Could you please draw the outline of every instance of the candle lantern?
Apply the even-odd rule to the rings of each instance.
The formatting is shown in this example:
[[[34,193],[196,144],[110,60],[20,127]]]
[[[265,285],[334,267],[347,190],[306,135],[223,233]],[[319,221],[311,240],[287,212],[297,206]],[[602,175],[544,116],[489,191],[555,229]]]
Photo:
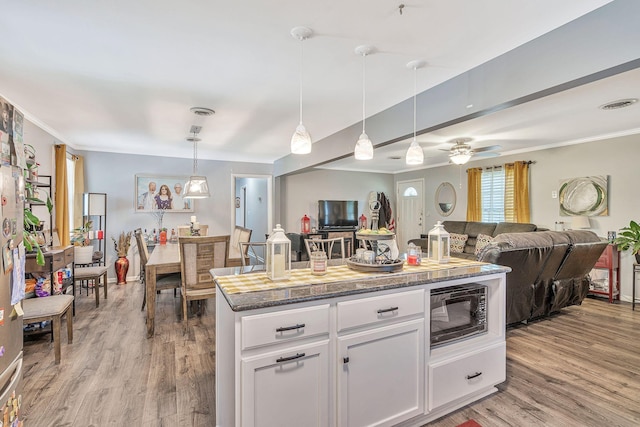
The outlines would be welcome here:
[[[266,267],[267,277],[274,281],[281,280],[285,280],[290,277],[291,265],[291,242],[286,236],[284,231],[278,223],[272,233],[267,240],[266,245]]]
[[[301,220],[301,231],[303,234],[307,234],[310,233],[311,229],[310,222],[310,218],[305,214]]]
[[[448,263],[450,256],[450,236],[440,221],[438,221],[433,229],[428,232],[428,255],[430,260],[439,263]]]
[[[359,229],[366,229],[367,227],[367,219],[365,215],[364,214],[361,214],[360,218],[359,216]]]

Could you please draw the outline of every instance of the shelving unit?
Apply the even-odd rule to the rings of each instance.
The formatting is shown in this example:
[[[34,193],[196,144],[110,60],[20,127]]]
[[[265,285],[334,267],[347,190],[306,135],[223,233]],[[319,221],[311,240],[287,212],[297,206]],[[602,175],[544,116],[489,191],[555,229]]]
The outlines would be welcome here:
[[[620,272],[619,268],[620,262],[620,255],[615,244],[609,244],[596,263],[593,269],[603,269],[608,270],[607,286],[604,286],[603,281],[594,280],[594,288],[589,290],[589,295],[607,296],[610,304],[616,300],[620,300]]]
[[[26,179],[27,183],[31,184],[33,192],[33,197],[44,201],[44,203],[31,202],[28,199],[25,203],[25,209],[29,209],[35,215],[42,220],[43,218],[43,211],[48,218],[48,235],[46,239],[48,246],[51,246],[53,241],[53,216],[52,212],[49,212],[46,206],[46,202],[47,196],[51,197],[52,183],[52,177],[49,175],[41,175],[35,180]],[[46,191],[46,194],[41,194],[41,190]]]
[[[107,197],[106,193],[83,193],[83,224],[90,220],[93,221],[92,231],[90,235],[91,244],[96,248],[95,242],[97,241],[97,249],[95,250],[102,252],[103,256],[100,260],[96,260],[94,264],[104,266],[106,261],[105,246],[105,241],[107,234]],[[102,238],[99,238],[99,233],[102,232]]]

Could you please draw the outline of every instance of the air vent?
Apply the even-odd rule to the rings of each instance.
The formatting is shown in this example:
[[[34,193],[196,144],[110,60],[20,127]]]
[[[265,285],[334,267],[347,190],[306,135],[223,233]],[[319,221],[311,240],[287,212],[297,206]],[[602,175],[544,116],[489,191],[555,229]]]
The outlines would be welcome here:
[[[192,112],[196,115],[201,116],[209,116],[214,115],[215,111],[211,109],[203,107],[193,107],[189,110]]]
[[[600,109],[607,110],[611,110],[629,107],[630,106],[636,103],[639,100],[636,98],[630,98],[628,99],[624,99],[611,102],[610,102],[599,107]]]

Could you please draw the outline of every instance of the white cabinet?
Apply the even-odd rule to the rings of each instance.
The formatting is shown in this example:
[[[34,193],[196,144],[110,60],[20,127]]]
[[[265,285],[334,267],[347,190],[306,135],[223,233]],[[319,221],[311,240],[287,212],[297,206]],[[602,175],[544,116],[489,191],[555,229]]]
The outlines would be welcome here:
[[[468,353],[463,353],[457,357],[451,357],[439,362],[429,364],[429,411],[440,407],[454,400],[459,399],[502,382],[506,379],[505,367],[506,353],[506,345],[503,341],[487,348]]]
[[[381,327],[366,331],[347,335],[338,339],[338,425],[344,427],[373,426],[389,426],[424,413],[424,319],[417,320]]]
[[[329,426],[329,340],[317,343],[297,346],[242,359],[242,387],[242,425],[247,427],[260,426],[296,427],[301,426]]]

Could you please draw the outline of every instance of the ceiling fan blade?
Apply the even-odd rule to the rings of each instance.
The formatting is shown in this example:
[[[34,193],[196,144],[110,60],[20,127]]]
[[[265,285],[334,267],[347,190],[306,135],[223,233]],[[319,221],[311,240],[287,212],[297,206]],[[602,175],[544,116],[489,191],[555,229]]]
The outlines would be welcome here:
[[[477,153],[489,151],[498,150],[502,148],[500,145],[491,145],[493,146],[489,146],[476,148],[472,149]]]
[[[482,158],[487,158],[496,157],[500,156],[500,153],[494,152],[485,152],[477,153],[478,152],[474,153],[473,157]]]

